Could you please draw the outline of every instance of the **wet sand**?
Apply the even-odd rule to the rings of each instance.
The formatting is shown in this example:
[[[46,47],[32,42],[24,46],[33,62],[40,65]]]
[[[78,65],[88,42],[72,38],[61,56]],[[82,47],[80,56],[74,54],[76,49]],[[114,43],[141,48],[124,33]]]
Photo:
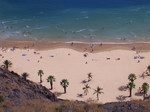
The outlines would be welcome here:
[[[117,43],[113,42],[99,42],[95,43],[79,42],[59,42],[43,41],[38,41],[22,40],[24,41],[15,40],[11,41],[7,40],[0,40],[0,47],[10,48],[15,47],[22,49],[28,48],[32,49],[41,50],[47,50],[61,48],[68,48],[82,52],[90,52],[94,53],[102,51],[117,50],[121,49],[124,50],[133,50],[138,51],[145,52],[150,50],[150,43],[148,42],[141,42],[135,43],[137,42],[132,43],[126,42]]]

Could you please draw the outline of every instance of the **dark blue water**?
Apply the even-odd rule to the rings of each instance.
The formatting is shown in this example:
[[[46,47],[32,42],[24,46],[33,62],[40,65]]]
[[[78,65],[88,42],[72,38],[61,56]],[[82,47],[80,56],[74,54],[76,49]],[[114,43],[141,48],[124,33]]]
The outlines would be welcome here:
[[[41,39],[60,40],[64,40],[68,41],[72,40],[93,41],[110,40],[114,41],[122,39],[138,41],[139,40],[150,40],[150,0],[0,0],[0,38],[5,39],[10,39],[14,38],[19,39]]]

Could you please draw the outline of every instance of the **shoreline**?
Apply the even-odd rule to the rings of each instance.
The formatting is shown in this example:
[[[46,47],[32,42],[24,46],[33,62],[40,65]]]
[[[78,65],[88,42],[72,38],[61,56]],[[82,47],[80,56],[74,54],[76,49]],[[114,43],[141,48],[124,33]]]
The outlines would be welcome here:
[[[143,52],[147,52],[150,51],[150,42],[142,41],[138,42],[91,42],[73,41],[64,42],[60,41],[55,41],[37,40],[0,40],[0,47],[3,48],[13,48],[13,47],[21,49],[33,49],[41,51],[42,50],[48,50],[60,48],[67,48],[75,50],[81,52],[88,52],[95,53],[104,51],[119,50],[131,50]]]

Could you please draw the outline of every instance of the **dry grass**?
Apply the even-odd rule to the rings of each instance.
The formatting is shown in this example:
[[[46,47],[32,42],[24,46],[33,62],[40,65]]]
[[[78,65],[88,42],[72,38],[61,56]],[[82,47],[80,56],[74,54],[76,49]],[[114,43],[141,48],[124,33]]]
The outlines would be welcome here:
[[[14,107],[13,110],[15,112],[57,112],[55,111],[56,109],[59,105],[58,104],[53,102],[53,103],[40,100],[35,100],[31,101],[27,101],[22,104],[19,106]]]
[[[18,105],[14,104],[12,104],[12,103],[8,101],[3,101],[5,102],[0,103],[0,112],[5,112],[4,109],[7,110],[5,109],[10,109],[11,111],[12,112],[106,112],[103,108],[103,104],[98,104],[90,100],[87,103],[75,101],[66,101],[52,102],[41,100],[27,100],[29,101],[25,101]],[[131,102],[138,105],[142,105],[144,108],[146,108],[141,112],[146,112],[145,109],[150,112],[150,101],[134,100],[131,101]],[[113,106],[113,103],[112,104]]]
[[[30,101],[26,101],[19,105],[15,105],[15,106],[10,103],[11,102],[6,102],[6,101],[2,103],[1,102],[0,108],[0,112],[4,112],[4,108],[6,109],[7,108],[12,110],[12,112],[103,112],[105,111],[101,108],[97,106],[99,105],[93,104],[88,104],[70,101],[53,102],[44,101],[38,100],[34,100]]]

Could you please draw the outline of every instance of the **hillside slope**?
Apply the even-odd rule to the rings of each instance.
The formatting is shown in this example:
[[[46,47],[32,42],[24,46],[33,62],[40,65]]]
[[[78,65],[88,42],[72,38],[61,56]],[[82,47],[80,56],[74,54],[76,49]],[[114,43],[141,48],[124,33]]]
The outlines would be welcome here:
[[[12,71],[10,72],[6,70],[0,69],[0,95],[4,97],[5,100],[10,100],[8,101],[16,102],[20,103],[23,100],[39,99],[52,101],[56,101],[57,99],[53,93],[51,92],[45,87],[41,85],[36,84],[38,83],[31,82],[33,81],[23,79],[21,76],[16,73],[15,73]]]

